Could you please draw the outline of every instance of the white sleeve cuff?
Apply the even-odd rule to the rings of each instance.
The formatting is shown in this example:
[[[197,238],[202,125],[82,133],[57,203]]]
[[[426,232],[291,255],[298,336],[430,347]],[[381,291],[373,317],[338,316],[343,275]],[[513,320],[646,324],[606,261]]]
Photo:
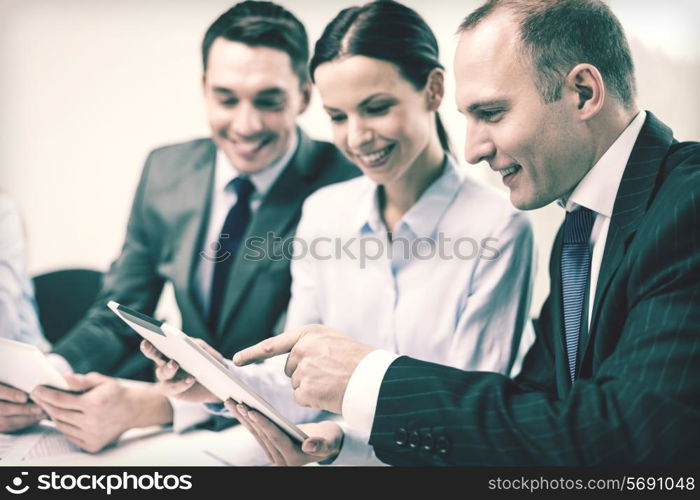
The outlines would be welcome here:
[[[389,367],[399,356],[392,352],[381,350],[376,350],[371,352],[363,358],[355,369],[347,385],[342,404],[342,413],[345,420],[360,436],[364,436],[365,443],[368,442],[372,427],[379,393],[383,378]]]
[[[388,465],[379,460],[374,453],[373,447],[368,444],[368,440],[369,436],[351,427],[343,421],[338,421],[337,423],[343,429],[344,433],[343,445],[339,453],[333,462],[328,465],[337,466],[384,466]]]
[[[178,433],[182,433],[193,427],[210,419],[212,415],[201,403],[186,402],[173,398],[168,398],[173,410],[173,418],[172,427],[174,432]]]

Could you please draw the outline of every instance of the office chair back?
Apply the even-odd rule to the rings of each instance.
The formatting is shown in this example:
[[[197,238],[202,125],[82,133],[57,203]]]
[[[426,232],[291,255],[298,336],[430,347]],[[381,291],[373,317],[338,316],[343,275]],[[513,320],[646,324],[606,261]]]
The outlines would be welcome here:
[[[35,296],[38,306],[40,322],[43,328],[45,337],[53,344],[57,341],[76,324],[85,314],[96,298],[101,287],[102,273],[98,271],[86,269],[67,269],[39,275],[34,278]]]

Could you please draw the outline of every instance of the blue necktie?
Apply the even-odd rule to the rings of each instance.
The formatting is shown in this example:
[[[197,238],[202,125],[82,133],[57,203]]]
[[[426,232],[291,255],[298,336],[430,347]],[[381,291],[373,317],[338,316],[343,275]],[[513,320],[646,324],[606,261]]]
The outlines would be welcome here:
[[[562,250],[561,267],[565,336],[571,382],[575,380],[579,338],[582,322],[583,307],[588,279],[590,274],[591,252],[589,241],[595,215],[591,210],[582,207],[567,214],[564,224],[563,246]]]
[[[218,321],[231,267],[250,220],[251,216],[250,197],[254,190],[253,184],[246,177],[235,177],[228,186],[233,186],[237,194],[237,201],[231,208],[222,227],[218,241],[219,245],[218,257],[215,263],[210,298],[208,322],[209,330],[214,334]]]

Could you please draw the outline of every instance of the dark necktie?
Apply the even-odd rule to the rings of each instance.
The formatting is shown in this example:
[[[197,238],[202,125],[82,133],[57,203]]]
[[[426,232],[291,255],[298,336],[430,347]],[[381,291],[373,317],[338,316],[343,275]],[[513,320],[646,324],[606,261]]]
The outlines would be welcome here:
[[[237,196],[236,202],[231,208],[226,218],[220,233],[218,242],[219,246],[218,257],[214,266],[209,308],[208,325],[210,332],[215,333],[232,264],[251,218],[250,199],[255,187],[246,177],[236,177],[229,185],[235,189]]]
[[[591,210],[581,207],[579,209],[567,213],[564,226],[563,244],[561,262],[561,267],[565,337],[570,375],[572,383],[576,376],[576,369],[579,339],[582,322],[582,314],[586,290],[590,273],[591,257],[591,250],[589,242],[595,214]]]

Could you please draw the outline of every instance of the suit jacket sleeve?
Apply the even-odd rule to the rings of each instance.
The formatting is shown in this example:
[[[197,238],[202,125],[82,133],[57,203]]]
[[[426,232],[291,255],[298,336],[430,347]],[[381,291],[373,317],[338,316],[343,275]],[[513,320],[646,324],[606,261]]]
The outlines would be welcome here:
[[[646,220],[628,250],[627,267],[614,305],[608,305],[610,324],[614,315],[624,315],[620,328],[610,329],[596,341],[610,343],[609,356],[598,360],[592,377],[578,379],[566,397],[559,397],[546,377],[553,376],[550,330],[541,330],[519,378],[514,381],[498,374],[465,372],[404,357],[395,361],[385,376],[379,396],[371,441],[380,460],[397,465],[444,464],[477,465],[591,465],[629,463],[700,463],[700,279],[700,170],[696,166],[676,169],[646,216]],[[413,435],[415,441],[430,445],[430,452],[423,446],[409,446],[406,440]]]
[[[54,352],[64,357],[76,372],[98,371],[115,375],[130,376],[136,368],[129,363],[141,358],[138,348],[140,338],[107,308],[106,303],[113,300],[150,315],[154,312],[165,281],[157,275],[157,253],[151,232],[147,231],[146,217],[149,176],[155,153],[151,153],[146,162],[135,196],[121,253],[104,277],[101,291],[97,299],[86,315],[54,348]],[[135,363],[140,368],[142,363]]]

